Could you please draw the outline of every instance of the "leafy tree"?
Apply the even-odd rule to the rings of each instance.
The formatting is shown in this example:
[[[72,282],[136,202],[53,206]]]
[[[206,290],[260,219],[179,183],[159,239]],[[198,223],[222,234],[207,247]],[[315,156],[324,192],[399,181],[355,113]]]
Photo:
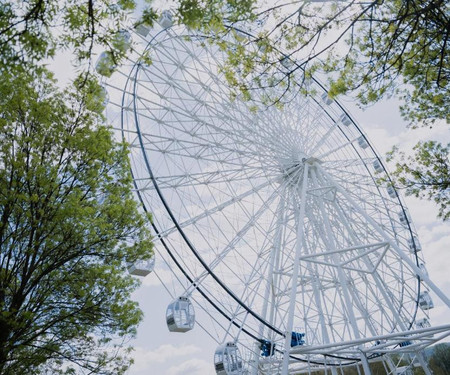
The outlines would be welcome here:
[[[396,181],[396,187],[405,189],[407,195],[411,195],[419,198],[432,200],[439,206],[439,215],[444,221],[450,219],[450,144],[445,146],[438,142],[432,141],[420,142],[414,147],[414,154],[407,156],[402,152],[395,148],[389,154],[388,160],[395,162],[395,169],[393,173]]]
[[[449,110],[449,91],[450,65],[447,43],[449,38],[450,20],[448,4],[443,0],[411,1],[379,0],[362,2],[357,0],[337,1],[282,1],[273,6],[259,7],[257,1],[218,1],[203,2],[192,0],[180,0],[177,10],[178,19],[189,26],[216,32],[220,44],[225,34],[235,33],[227,25],[250,31],[247,35],[240,34],[236,39],[237,44],[245,48],[235,49],[228,62],[236,68],[248,65],[253,69],[241,69],[242,75],[229,80],[240,88],[260,83],[261,75],[272,74],[278,77],[270,83],[288,86],[294,72],[305,68],[307,76],[319,70],[328,73],[331,97],[343,93],[356,92],[360,101],[364,104],[376,101],[385,96],[394,94],[401,95],[405,101],[402,110],[405,117],[413,122],[422,121],[432,123],[439,119],[450,121]],[[285,58],[297,60],[289,66],[280,64]],[[262,25],[261,27],[249,27],[247,21]],[[262,48],[256,50],[250,47],[255,44]],[[260,67],[253,75],[256,66]]]
[[[125,145],[116,143],[111,132],[103,123],[97,96],[89,94],[90,87],[59,91],[44,72],[4,77],[0,82],[0,290],[0,374],[74,373],[75,369],[98,374],[123,374],[130,362],[126,350],[120,351],[120,346],[133,335],[142,315],[136,303],[130,300],[130,295],[138,282],[126,273],[126,263],[148,258],[152,255],[150,234],[146,228],[147,219],[138,213],[136,204],[132,197],[130,173]]]
[[[444,375],[450,373],[450,346],[446,343],[442,343],[434,346],[434,350],[432,355],[429,361],[431,369],[435,375]]]
[[[110,50],[117,61],[125,55],[115,44],[115,36],[120,29],[127,27],[127,13],[133,10],[136,3],[132,0],[111,1],[107,0],[89,0],[80,2],[75,0],[29,0],[25,1],[11,0],[0,3],[0,60],[2,69],[8,69],[17,68],[25,64],[28,69],[33,65],[40,65],[42,59],[54,57],[58,51],[70,49],[74,52],[74,64],[85,64],[89,67],[94,46],[101,46]]]

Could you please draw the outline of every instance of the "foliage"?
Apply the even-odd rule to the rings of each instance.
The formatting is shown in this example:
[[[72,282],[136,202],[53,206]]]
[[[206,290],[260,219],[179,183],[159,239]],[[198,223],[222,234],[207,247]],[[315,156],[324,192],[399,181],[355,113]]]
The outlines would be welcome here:
[[[117,34],[123,29],[131,27],[128,15],[135,7],[135,0],[96,0],[79,1],[73,0],[11,0],[0,3],[0,66],[2,70],[29,69],[41,65],[43,59],[54,57],[57,53],[66,50],[71,50],[74,56],[74,64],[88,71],[92,65],[91,59],[95,47],[102,47],[110,52],[115,62],[119,63],[124,57],[126,52],[117,45]],[[146,11],[144,21],[151,25],[157,16],[151,9]]]
[[[356,92],[361,103],[368,104],[388,95],[397,94],[404,98],[402,113],[409,121],[433,123],[440,118],[450,122],[449,105],[449,93],[450,63],[447,48],[450,26],[449,8],[445,0],[409,1],[390,0],[361,2],[356,0],[323,2],[291,1],[278,2],[273,6],[259,9],[257,1],[245,1],[238,7],[231,1],[227,2],[221,1],[203,2],[192,0],[180,0],[177,10],[178,18],[181,22],[208,32],[214,30],[217,34],[217,42],[222,45],[224,34],[234,34],[231,29],[220,25],[225,24],[250,32],[235,38],[238,46],[227,63],[242,73],[228,81],[239,88],[247,89],[255,84],[292,86],[292,73],[303,68],[307,76],[319,70],[328,73],[331,97],[343,93]],[[254,74],[239,69],[244,63],[259,67]],[[266,74],[276,78],[271,82],[264,82]],[[279,63],[292,59],[290,66]],[[277,47],[268,49],[268,45]]]
[[[216,42],[221,48],[230,50],[228,65],[226,69],[228,81],[246,94],[254,87],[280,85],[293,89],[293,72],[304,68],[307,76],[319,71],[326,72],[330,78],[330,96],[354,91],[363,105],[372,102],[388,95],[398,94],[403,98],[402,113],[412,123],[424,122],[429,124],[441,119],[450,121],[449,89],[450,63],[447,48],[450,26],[449,8],[444,0],[409,1],[391,0],[361,2],[357,0],[320,2],[298,1],[282,1],[270,7],[257,0],[216,0],[212,1],[176,0],[171,3],[176,22],[216,37]],[[136,6],[135,0],[89,0],[81,2],[73,0],[29,0],[25,2],[16,0],[0,3],[0,53],[3,65],[13,66],[54,56],[58,48],[74,50],[77,64],[90,63],[94,46],[105,48],[118,64],[127,53],[115,44],[118,31],[134,26],[129,16]],[[163,10],[150,3],[135,24],[152,25]],[[231,49],[224,41],[225,35],[232,35],[237,47]],[[291,66],[279,62],[293,59]],[[232,27],[243,30],[237,33]]]
[[[12,76],[5,74],[0,82],[0,193],[0,374],[34,373],[69,373],[81,368],[90,373],[105,374],[122,374],[130,363],[125,351],[122,355],[118,349],[121,343],[133,335],[142,315],[137,305],[128,298],[138,283],[126,273],[126,263],[148,258],[152,255],[150,237],[146,225],[147,219],[139,214],[131,190],[131,182],[126,147],[114,141],[111,131],[102,124],[103,118],[98,112],[99,107],[98,98],[90,93],[92,87],[59,91],[44,71]]]
[[[419,198],[432,200],[439,206],[439,217],[447,221],[450,217],[450,144],[444,145],[438,142],[432,141],[420,142],[413,148],[414,154],[407,156],[396,148],[389,154],[388,160],[395,162],[395,169],[393,173],[396,183],[396,187],[405,189],[407,195],[411,195]]]
[[[450,345],[447,343],[442,343],[434,346],[433,353],[429,361],[430,367],[435,375],[444,375],[450,373]]]
[[[131,25],[127,14],[135,8],[134,0],[89,0],[81,2],[72,0],[13,0],[0,3],[0,132],[0,366],[0,374],[27,373],[73,373],[77,371],[101,374],[122,374],[130,364],[129,350],[124,343],[134,334],[142,314],[129,296],[139,283],[126,273],[126,263],[149,258],[152,254],[147,218],[139,214],[131,193],[132,184],[129,169],[126,146],[115,142],[111,132],[104,124],[104,91],[91,73],[94,48],[104,48],[116,64],[124,58],[127,51],[118,35]],[[74,55],[73,64],[81,73],[66,90],[59,90],[45,64],[59,53],[67,50]],[[150,25],[158,15],[149,8],[141,21]]]

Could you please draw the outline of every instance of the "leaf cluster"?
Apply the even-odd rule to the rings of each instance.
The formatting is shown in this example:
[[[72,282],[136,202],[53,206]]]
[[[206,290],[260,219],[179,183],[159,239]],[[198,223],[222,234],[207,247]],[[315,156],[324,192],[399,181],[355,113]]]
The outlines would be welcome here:
[[[440,119],[449,121],[449,88],[450,64],[448,50],[450,19],[448,4],[443,0],[417,1],[377,0],[365,2],[355,0],[328,2],[286,1],[261,9],[257,7],[258,1],[246,3],[244,12],[238,12],[238,17],[227,18],[221,1],[203,2],[191,1],[179,1],[180,21],[207,32],[211,31],[209,24],[213,14],[229,26],[250,31],[244,39],[236,38],[238,43],[244,46],[270,44],[272,49],[262,48],[255,54],[253,48],[245,48],[245,54],[235,52],[235,59],[252,61],[255,67],[253,74],[242,74],[231,58],[227,63],[236,76],[229,81],[237,87],[255,88],[268,86],[264,83],[266,75],[277,77],[274,84],[297,90],[297,86],[292,84],[293,73],[304,70],[306,77],[320,70],[329,76],[330,96],[351,93],[355,94],[362,105],[367,105],[387,96],[398,95],[403,98],[402,113],[412,124],[423,123],[431,124]],[[215,27],[217,43],[222,43],[230,29]],[[290,66],[279,64],[287,59],[291,61]],[[286,91],[280,90],[282,96]],[[277,101],[283,98],[273,98]]]
[[[74,65],[88,71],[92,64],[91,58],[95,47],[102,47],[111,53],[117,63],[124,58],[124,54],[115,42],[117,34],[120,30],[131,26],[127,16],[135,7],[135,0],[121,0],[117,1],[107,0],[88,0],[83,2],[72,0],[29,0],[25,1],[11,0],[0,3],[0,65],[1,69],[12,71],[19,70],[36,69],[42,66],[42,60],[52,58],[60,51],[72,51]]]
[[[413,154],[408,156],[404,153],[395,148],[390,152],[388,160],[396,164],[393,174],[397,188],[404,189],[407,195],[414,196],[423,199],[433,200],[439,206],[439,217],[445,221],[450,219],[450,144],[444,145],[435,141],[429,141],[425,142],[419,142],[413,149]]]

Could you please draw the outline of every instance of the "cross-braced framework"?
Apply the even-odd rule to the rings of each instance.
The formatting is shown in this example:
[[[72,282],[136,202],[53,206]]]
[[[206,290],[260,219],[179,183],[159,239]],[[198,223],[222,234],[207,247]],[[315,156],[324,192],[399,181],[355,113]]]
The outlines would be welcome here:
[[[222,68],[227,54],[208,42],[208,37],[192,35],[186,30],[173,28],[155,34],[150,41],[142,40],[143,48],[151,51],[151,66],[137,60],[107,82],[111,98],[109,116],[131,147],[130,159],[136,192],[145,209],[153,214],[156,248],[165,263],[160,266],[160,272],[170,269],[174,274],[173,283],[165,285],[173,297],[184,296],[195,302],[198,323],[219,343],[235,342],[244,359],[230,374],[293,374],[329,369],[334,374],[346,367],[360,363],[367,375],[370,361],[384,361],[387,371],[395,374],[395,364],[390,354],[413,353],[428,372],[420,351],[426,346],[448,335],[450,326],[416,328],[416,321],[426,321],[428,305],[423,303],[424,292],[432,291],[449,307],[449,300],[428,278],[412,223],[380,160],[364,135],[338,102],[329,100],[323,87],[316,80],[307,80],[305,90],[291,90],[283,109],[261,105],[265,91],[255,91],[251,101],[231,97]]]

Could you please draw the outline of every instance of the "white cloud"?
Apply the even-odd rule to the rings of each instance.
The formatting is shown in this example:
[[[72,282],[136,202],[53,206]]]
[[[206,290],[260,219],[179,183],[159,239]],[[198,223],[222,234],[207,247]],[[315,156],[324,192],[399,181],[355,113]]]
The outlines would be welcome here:
[[[201,351],[200,347],[193,345],[184,345],[176,346],[169,344],[164,344],[153,350],[151,350],[141,347],[135,347],[133,355],[135,362],[132,369],[136,371],[141,371],[147,369],[151,369],[153,364],[159,363],[163,363],[170,359],[171,360],[177,357],[182,357],[195,354]]]
[[[173,273],[170,271],[166,269],[158,268],[160,269],[155,269],[152,273],[145,277],[142,282],[142,286],[145,287],[160,286],[163,284],[170,285],[171,281],[173,277]],[[157,261],[159,260],[158,258]]]
[[[167,375],[211,375],[215,374],[213,362],[208,362],[204,360],[196,358],[191,359],[186,361],[178,365],[170,367],[167,372]]]
[[[394,145],[399,143],[402,137],[396,136],[392,136],[387,129],[379,127],[373,127],[368,127],[365,129],[367,133],[369,141],[375,148],[379,154],[379,156],[384,157],[385,153],[391,150]]]
[[[436,218],[436,211],[431,202],[423,202],[416,199],[411,202],[408,198],[408,204],[411,208],[413,221],[419,224],[418,229],[419,239],[422,245],[422,255],[426,263],[426,268],[433,283],[446,295],[450,295],[450,280],[448,276],[448,271],[450,264],[450,254],[448,251],[448,245],[450,242],[450,224],[443,222]],[[435,307],[427,312],[430,314],[432,326],[437,326],[449,323],[448,309],[442,301],[432,292],[432,297]]]
[[[370,142],[378,152],[380,156],[384,158],[386,153],[391,150],[394,145],[398,145],[401,150],[408,154],[412,153],[412,149],[419,141],[436,140],[440,141],[444,143],[450,141],[450,135],[446,126],[436,126],[432,128],[420,128],[414,129],[402,128],[401,131],[394,131],[382,124],[374,124],[370,126],[364,126],[363,130],[367,133]]]

